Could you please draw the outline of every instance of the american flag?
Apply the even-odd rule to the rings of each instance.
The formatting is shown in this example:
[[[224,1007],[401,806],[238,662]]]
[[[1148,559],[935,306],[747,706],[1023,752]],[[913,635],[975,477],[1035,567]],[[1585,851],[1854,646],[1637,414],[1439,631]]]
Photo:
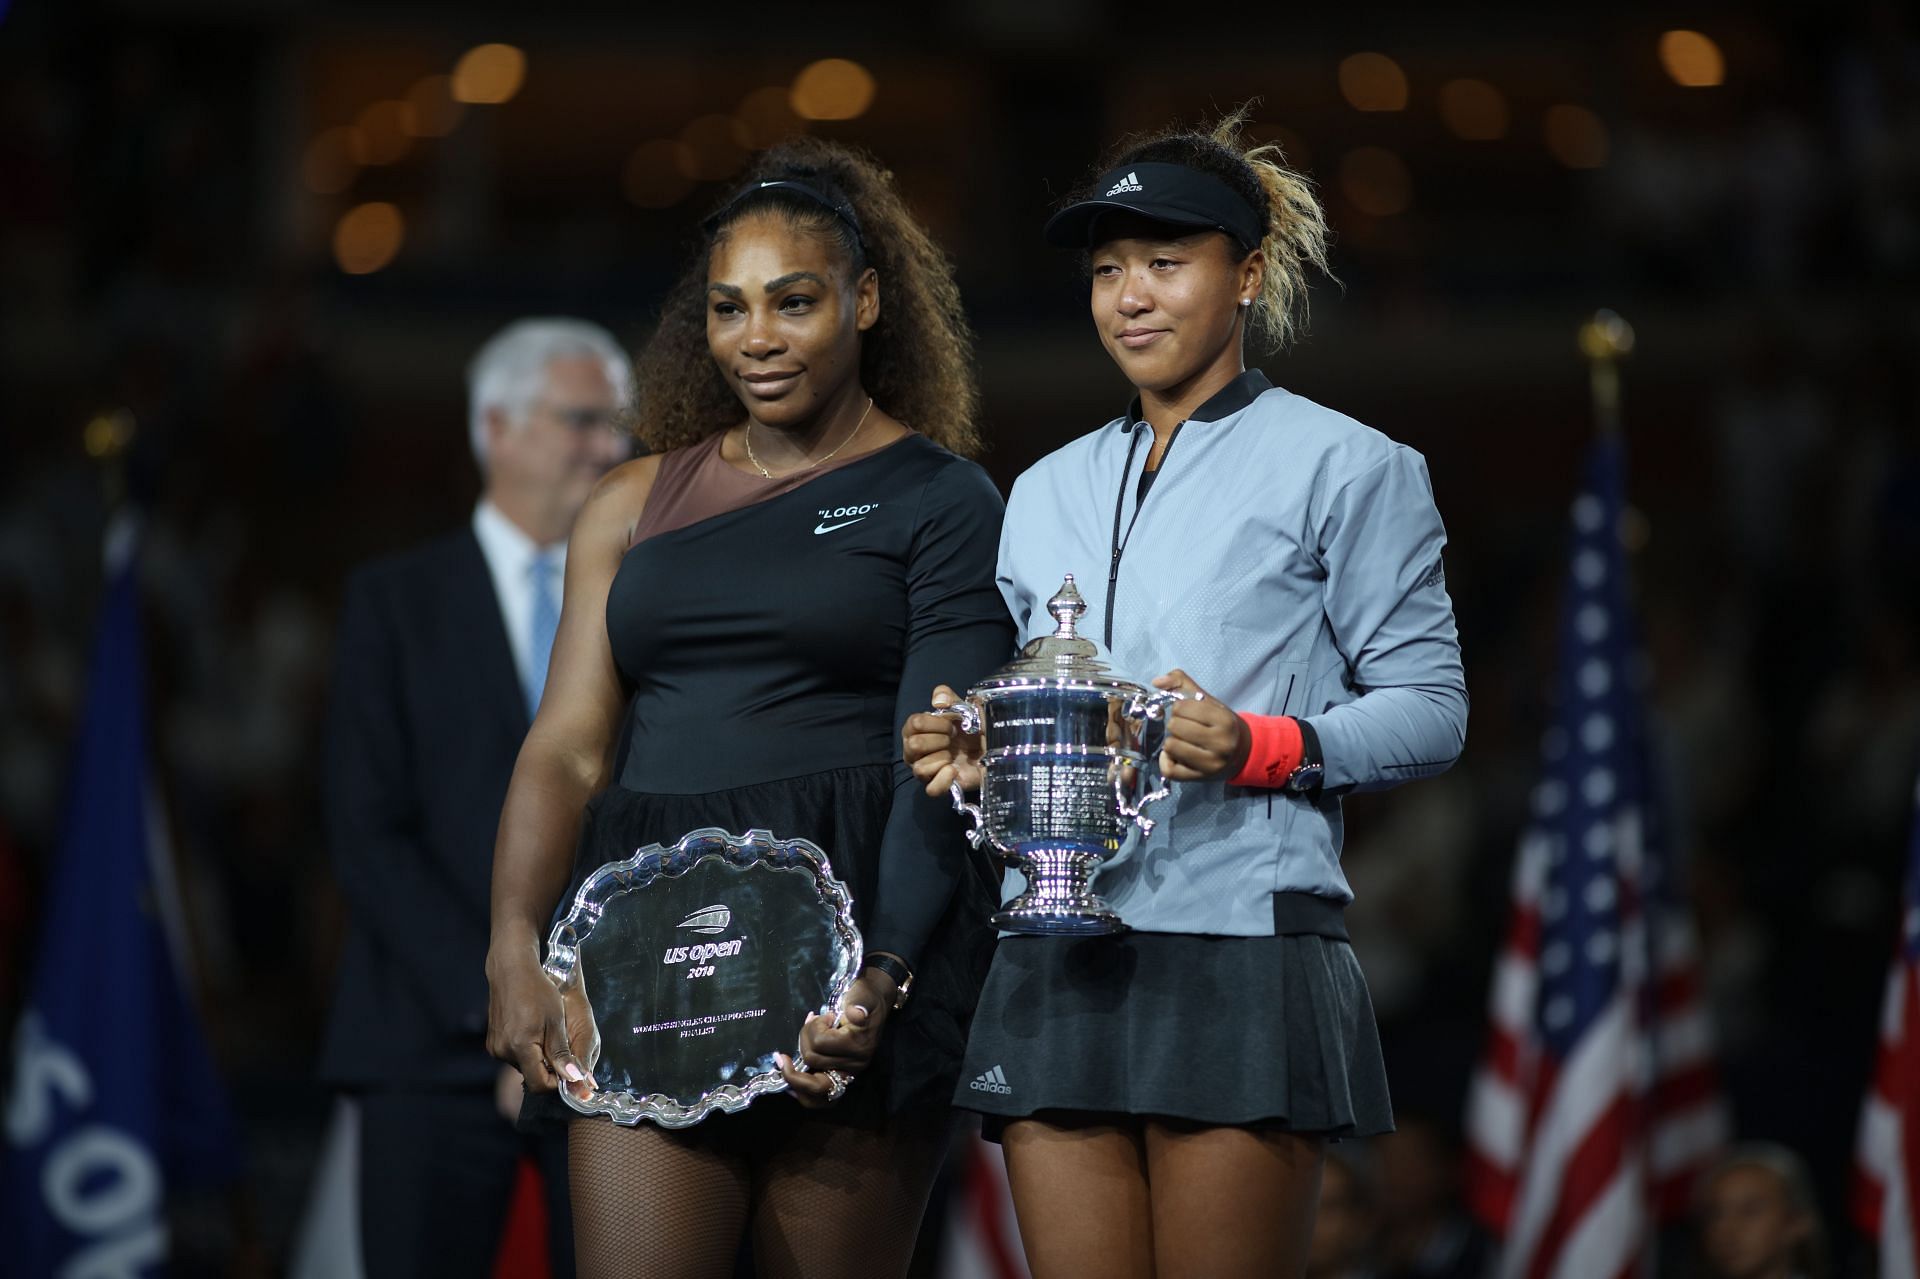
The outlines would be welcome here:
[[[1491,982],[1489,1042],[1468,1102],[1469,1180],[1473,1209],[1503,1242],[1500,1271],[1503,1276],[1609,1278],[1644,1272],[1656,1224],[1684,1211],[1692,1181],[1725,1140],[1727,1119],[1718,1092],[1692,934],[1666,856],[1659,818],[1659,778],[1651,765],[1640,702],[1640,662],[1621,539],[1624,464],[1619,440],[1609,435],[1596,440],[1573,511],[1570,574],[1562,603],[1556,716],[1544,739],[1542,772],[1516,858],[1510,930]]]
[[[1920,1274],[1920,823],[1917,819],[1911,843],[1899,941],[1886,986],[1875,1074],[1863,1108],[1858,1134],[1854,1184],[1854,1218],[1861,1228],[1877,1239],[1881,1279],[1916,1279]]]

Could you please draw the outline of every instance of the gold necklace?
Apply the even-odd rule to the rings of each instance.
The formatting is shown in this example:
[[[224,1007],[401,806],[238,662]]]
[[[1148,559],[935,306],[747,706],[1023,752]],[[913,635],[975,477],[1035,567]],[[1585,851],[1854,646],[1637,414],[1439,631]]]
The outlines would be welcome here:
[[[868,404],[856,424],[855,430],[825,455],[787,473],[792,474],[802,470],[811,469],[828,460],[849,443],[860,431],[874,404],[874,399],[870,395]],[[777,478],[755,457],[751,443],[751,433],[754,422],[751,416],[744,437],[746,451],[750,461],[763,477],[769,479]]]

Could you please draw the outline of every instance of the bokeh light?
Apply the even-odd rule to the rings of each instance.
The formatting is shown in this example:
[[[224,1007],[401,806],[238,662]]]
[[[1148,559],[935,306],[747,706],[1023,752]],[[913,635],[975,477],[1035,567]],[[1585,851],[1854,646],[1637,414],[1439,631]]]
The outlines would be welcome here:
[[[843,120],[856,118],[864,113],[872,102],[876,89],[874,78],[865,68],[850,60],[833,58],[818,61],[804,68],[794,80],[790,96],[791,106],[797,115],[808,120]]]
[[[1278,145],[1281,149],[1286,167],[1301,172],[1311,169],[1311,149],[1301,134],[1289,127],[1271,122],[1255,122],[1248,129],[1249,136],[1258,143]]]
[[[1663,67],[1676,84],[1686,87],[1711,87],[1724,82],[1725,64],[1721,50],[1713,40],[1701,32],[1681,29],[1667,31],[1659,38],[1658,53]]]
[[[712,114],[696,118],[683,129],[679,139],[682,145],[680,158],[686,167],[682,170],[688,178],[705,181],[721,180],[738,171],[748,155],[736,136],[734,118],[728,115]]]
[[[750,150],[764,149],[805,130],[805,122],[794,110],[789,89],[778,86],[768,86],[748,94],[737,107],[734,115],[735,137],[740,145]]]
[[[1505,137],[1510,124],[1510,113],[1505,97],[1497,87],[1483,80],[1463,78],[1449,81],[1439,90],[1439,105],[1442,118],[1450,132],[1465,140],[1488,141]]]
[[[453,78],[447,75],[430,75],[419,80],[410,88],[405,98],[411,113],[409,123],[412,136],[429,138],[446,136],[457,126],[464,114],[464,105],[453,97]]]
[[[339,126],[322,131],[310,142],[302,158],[301,171],[304,182],[311,191],[323,195],[339,194],[351,186],[359,171],[360,165],[356,157],[359,148],[351,127]]]
[[[386,267],[398,253],[404,238],[404,221],[398,207],[388,202],[371,202],[358,205],[344,213],[334,229],[332,246],[337,264],[344,273],[357,275],[371,273]]]
[[[514,98],[523,84],[526,67],[525,55],[516,46],[500,43],[489,43],[472,48],[459,59],[452,76],[452,94],[456,101],[473,104],[500,104]]]
[[[659,139],[643,143],[630,156],[623,171],[623,190],[629,201],[642,208],[654,209],[670,207],[686,197],[695,183],[688,173],[695,163],[686,145],[678,140]]]
[[[128,408],[120,407],[110,410],[104,410],[90,419],[83,431],[83,446],[90,457],[97,459],[113,458],[122,453],[132,441],[138,429],[134,414]]]
[[[1393,59],[1378,52],[1360,52],[1343,59],[1338,68],[1339,85],[1344,98],[1357,110],[1369,112],[1390,112],[1404,110],[1408,101],[1408,83],[1406,75]]]
[[[1589,109],[1571,104],[1557,104],[1547,111],[1544,123],[1545,140],[1549,150],[1560,163],[1571,169],[1592,169],[1601,167],[1606,163],[1610,146],[1608,131],[1598,116]]]
[[[391,165],[404,158],[411,147],[414,134],[412,109],[406,102],[391,99],[375,102],[364,109],[358,118],[353,131],[354,157],[360,164],[368,166]]]
[[[1411,175],[1406,165],[1396,153],[1382,147],[1368,146],[1350,151],[1341,161],[1339,175],[1340,186],[1347,199],[1360,211],[1374,217],[1392,216],[1404,212],[1411,204]]]

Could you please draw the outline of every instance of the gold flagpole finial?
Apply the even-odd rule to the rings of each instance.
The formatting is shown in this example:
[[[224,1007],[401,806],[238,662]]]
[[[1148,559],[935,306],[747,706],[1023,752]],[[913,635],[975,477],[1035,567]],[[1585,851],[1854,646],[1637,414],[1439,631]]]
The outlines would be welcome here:
[[[82,443],[87,455],[100,465],[109,510],[117,508],[126,496],[126,469],[127,455],[137,431],[135,415],[125,407],[101,410],[89,420],[83,430]]]
[[[1600,309],[1579,330],[1579,345],[1590,366],[1590,381],[1596,426],[1603,434],[1616,434],[1620,429],[1620,389],[1617,363],[1632,351],[1634,344],[1634,330],[1620,315],[1609,309]]]
[[[1621,358],[1630,353],[1635,345],[1633,328],[1619,315],[1610,309],[1600,309],[1580,328],[1580,343],[1583,353],[1592,360]]]

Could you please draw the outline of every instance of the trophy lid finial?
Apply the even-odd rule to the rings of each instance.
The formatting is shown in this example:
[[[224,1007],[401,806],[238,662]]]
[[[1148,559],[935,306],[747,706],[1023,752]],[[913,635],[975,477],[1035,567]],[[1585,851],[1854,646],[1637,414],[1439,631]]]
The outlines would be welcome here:
[[[1061,587],[1048,601],[1047,608],[1056,621],[1055,637],[1065,639],[1077,638],[1075,627],[1078,618],[1084,615],[1087,610],[1087,604],[1077,588],[1072,574],[1067,574]]]
[[[1045,604],[1056,623],[1055,631],[1039,634],[1025,644],[1017,658],[976,687],[988,692],[1000,687],[1029,685],[1033,680],[1068,680],[1135,691],[1142,686],[1113,676],[1100,658],[1101,649],[1095,641],[1078,633],[1075,624],[1088,610],[1088,604],[1077,588],[1073,576],[1068,574],[1057,592]]]

